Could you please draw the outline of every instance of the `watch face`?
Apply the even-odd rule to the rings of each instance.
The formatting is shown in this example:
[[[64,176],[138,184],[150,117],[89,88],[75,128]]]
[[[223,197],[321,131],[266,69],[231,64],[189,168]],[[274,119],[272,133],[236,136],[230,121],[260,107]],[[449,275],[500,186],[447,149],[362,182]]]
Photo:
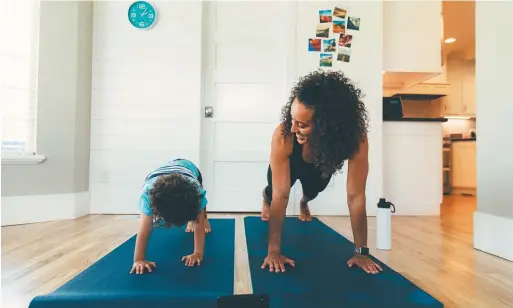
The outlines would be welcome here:
[[[355,252],[356,252],[362,255],[368,255],[369,251],[369,248],[365,247],[358,247],[360,248],[355,248]]]
[[[130,22],[134,27],[142,29],[149,28],[155,23],[156,19],[156,12],[152,5],[145,1],[137,1],[132,4],[129,9],[128,17]]]

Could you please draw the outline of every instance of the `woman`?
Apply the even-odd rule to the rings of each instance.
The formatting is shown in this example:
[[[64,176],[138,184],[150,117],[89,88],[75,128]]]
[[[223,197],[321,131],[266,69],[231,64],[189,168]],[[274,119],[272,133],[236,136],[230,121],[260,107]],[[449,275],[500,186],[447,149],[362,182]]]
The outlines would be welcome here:
[[[383,269],[368,257],[367,239],[366,200],[365,192],[368,170],[367,112],[365,106],[361,100],[362,96],[361,90],[355,87],[342,72],[325,72],[321,70],[311,73],[300,79],[299,83],[293,88],[288,102],[284,107],[282,113],[282,123],[276,127],[272,139],[270,163],[267,174],[268,185],[264,188],[263,197],[262,219],[269,222],[269,235],[268,254],[261,268],[268,266],[270,271],[285,272],[285,263],[294,266],[294,261],[281,254],[281,240],[282,226],[286,211],[290,189],[298,179],[302,183],[303,195],[300,205],[300,220],[311,221],[308,203],[324,190],[334,174],[342,169],[348,159],[347,201],[349,206],[355,246],[355,254],[348,262],[348,266],[357,265],[368,273],[377,273]]]

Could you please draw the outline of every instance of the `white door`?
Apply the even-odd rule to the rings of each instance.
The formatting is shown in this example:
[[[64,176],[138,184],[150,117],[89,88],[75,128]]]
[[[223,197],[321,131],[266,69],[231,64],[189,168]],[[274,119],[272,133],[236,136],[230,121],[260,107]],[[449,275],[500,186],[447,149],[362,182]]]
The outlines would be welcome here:
[[[212,117],[207,117],[203,113],[201,167],[209,201],[208,211],[252,212],[261,210],[262,202],[262,191],[266,184],[266,177],[270,154],[270,146],[273,131],[280,119],[281,107],[287,102],[294,75],[295,57],[295,3],[287,1],[273,2],[245,2],[206,1],[204,5],[203,66],[203,108],[212,108],[213,112]],[[289,214],[294,209],[290,206]]]

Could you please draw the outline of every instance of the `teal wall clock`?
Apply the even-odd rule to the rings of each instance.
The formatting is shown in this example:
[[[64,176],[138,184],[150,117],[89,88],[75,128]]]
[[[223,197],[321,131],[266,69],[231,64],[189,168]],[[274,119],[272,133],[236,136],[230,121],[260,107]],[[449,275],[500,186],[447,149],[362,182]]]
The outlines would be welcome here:
[[[149,3],[145,1],[136,1],[129,7],[128,16],[130,23],[135,27],[141,29],[146,29],[151,28],[155,24],[157,17],[156,11],[153,6]]]

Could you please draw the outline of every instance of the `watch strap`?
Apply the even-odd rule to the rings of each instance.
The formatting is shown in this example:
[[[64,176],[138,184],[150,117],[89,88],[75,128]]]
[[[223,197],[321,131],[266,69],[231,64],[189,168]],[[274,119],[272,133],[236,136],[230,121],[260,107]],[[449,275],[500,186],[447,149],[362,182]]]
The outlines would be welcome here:
[[[354,249],[354,252],[360,255],[364,255],[365,256],[369,255],[369,249],[366,247],[358,247]]]

